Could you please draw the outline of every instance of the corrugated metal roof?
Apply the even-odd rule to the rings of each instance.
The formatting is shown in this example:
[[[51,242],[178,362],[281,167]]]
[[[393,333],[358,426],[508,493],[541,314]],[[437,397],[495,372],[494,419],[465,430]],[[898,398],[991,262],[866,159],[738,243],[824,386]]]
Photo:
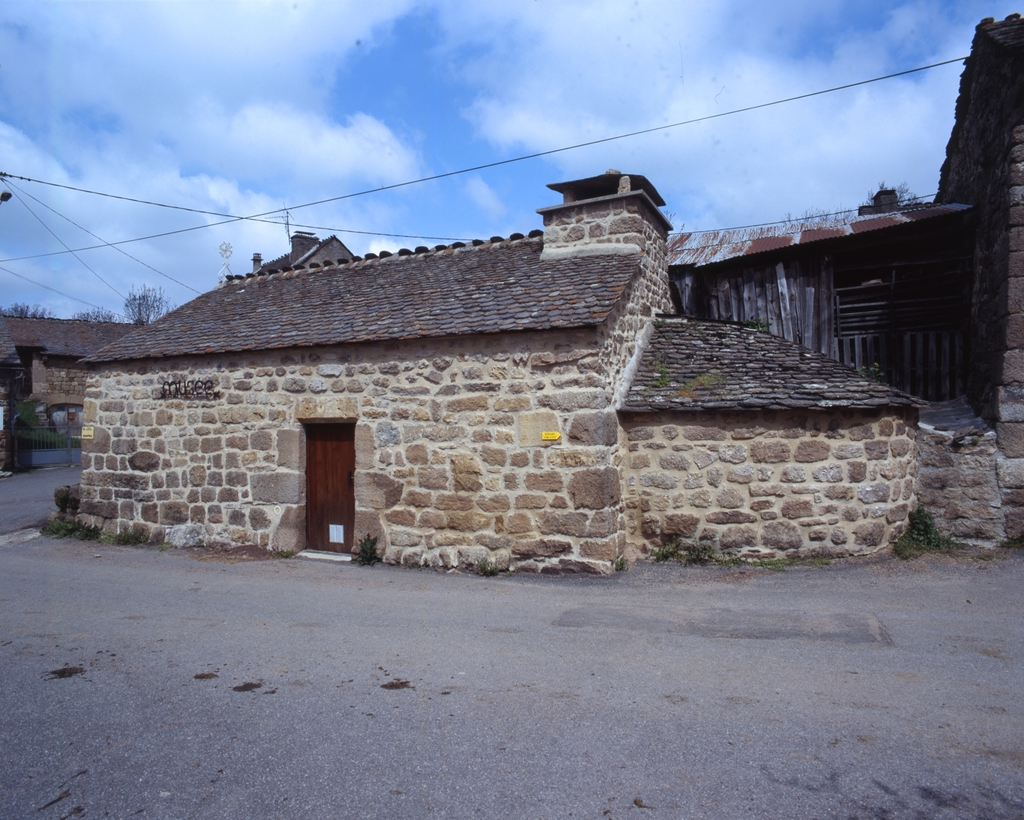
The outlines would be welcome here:
[[[967,210],[971,206],[953,203],[940,205],[927,204],[880,215],[876,214],[846,218],[819,218],[776,225],[676,234],[669,237],[668,252],[670,265],[687,265],[704,266],[739,257],[777,250],[788,247],[861,234],[872,231],[890,229],[903,225]]]

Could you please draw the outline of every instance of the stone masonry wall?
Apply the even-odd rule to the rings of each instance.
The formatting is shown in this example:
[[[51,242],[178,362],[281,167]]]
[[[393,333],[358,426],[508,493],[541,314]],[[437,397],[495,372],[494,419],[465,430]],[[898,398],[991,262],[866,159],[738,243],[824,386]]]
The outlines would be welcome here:
[[[869,553],[886,546],[902,532],[909,512],[916,508],[915,483],[916,412],[839,410],[814,412],[659,413],[624,416],[624,426],[628,440],[628,474],[625,500],[628,544],[640,554],[675,537],[713,542],[717,549],[743,556],[842,555]]]
[[[978,29],[961,81],[956,124],[950,139],[940,179],[938,202],[963,202],[974,206],[976,227],[968,392],[973,407],[996,428],[999,453],[997,476],[1003,520],[988,528],[1012,538],[1024,535],[1024,485],[1018,477],[1024,474],[1024,85],[1019,81],[1024,71],[1024,60],[1019,49],[1002,46],[993,41],[984,22]]]
[[[10,469],[9,463],[13,456],[13,452],[10,446],[10,437],[9,430],[11,422],[10,389],[9,375],[4,370],[0,370],[0,406],[3,410],[3,424],[0,428],[0,470]]]
[[[42,372],[37,382],[35,361],[33,365],[33,391],[43,396],[50,397],[50,403],[80,403],[84,398],[89,374],[88,367],[75,358],[69,357],[47,356],[41,367]]]
[[[142,523],[156,541],[183,527],[199,527],[206,542],[254,543],[279,550],[304,547],[304,421],[336,420],[356,422],[356,533],[379,536],[389,562],[411,565],[456,566],[490,557],[497,566],[532,571],[605,571],[623,548],[619,432],[611,404],[617,377],[636,344],[632,326],[659,308],[658,289],[639,276],[626,303],[600,328],[325,348],[224,357],[202,357],[98,370],[90,381],[85,408],[86,423],[96,425],[94,440],[83,442],[82,519],[115,530]],[[211,378],[222,394],[215,400],[166,400],[159,398],[163,381]],[[545,431],[560,431],[560,441],[542,441]]]
[[[918,500],[932,516],[938,529],[945,534],[976,544],[991,546],[1000,542],[1005,537],[1000,479],[1014,483],[1012,477],[1000,474],[1000,465],[1007,460],[999,454],[994,431],[957,437],[956,433],[928,429],[922,424],[918,437]],[[1024,483],[1013,489],[1020,496]]]

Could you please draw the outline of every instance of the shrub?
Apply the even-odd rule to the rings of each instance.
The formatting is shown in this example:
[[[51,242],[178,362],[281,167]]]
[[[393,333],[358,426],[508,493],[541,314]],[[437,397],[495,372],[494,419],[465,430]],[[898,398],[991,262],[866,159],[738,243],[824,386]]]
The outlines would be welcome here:
[[[99,540],[102,534],[101,528],[97,527],[84,525],[74,520],[56,518],[44,525],[41,530],[42,534],[58,538],[74,537],[79,540]]]
[[[377,538],[368,534],[358,543],[358,550],[354,557],[355,562],[358,564],[368,566],[378,563],[381,559],[376,550]]]
[[[662,546],[654,550],[653,557],[656,562],[675,560],[679,561],[686,565],[697,564],[702,565],[719,560],[721,556],[717,553],[712,542],[701,540],[684,544],[679,538],[673,538]]]
[[[941,534],[935,527],[932,517],[923,507],[919,508],[910,514],[907,529],[893,545],[893,552],[897,557],[906,560],[916,557],[926,552],[946,552],[956,549],[959,545],[955,540]]]
[[[126,546],[137,545],[147,543],[149,539],[149,535],[146,529],[138,524],[123,530],[114,535],[112,539],[113,543]]]
[[[80,501],[72,492],[70,486],[65,485],[57,488],[54,492],[54,501],[59,511],[63,514],[70,512],[74,513],[78,512]]]
[[[615,571],[619,572],[628,570],[629,566],[624,556],[621,555],[616,558],[613,566]]]
[[[475,568],[476,573],[482,576],[490,577],[498,575],[498,568],[492,560],[485,558],[476,563]]]

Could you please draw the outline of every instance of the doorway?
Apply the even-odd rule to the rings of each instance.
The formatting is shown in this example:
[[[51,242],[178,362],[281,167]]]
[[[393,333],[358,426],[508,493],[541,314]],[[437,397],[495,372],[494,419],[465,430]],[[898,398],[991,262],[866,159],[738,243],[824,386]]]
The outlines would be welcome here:
[[[354,443],[355,424],[306,424],[306,545],[308,549],[338,552],[352,552],[355,508],[354,491],[355,452]]]

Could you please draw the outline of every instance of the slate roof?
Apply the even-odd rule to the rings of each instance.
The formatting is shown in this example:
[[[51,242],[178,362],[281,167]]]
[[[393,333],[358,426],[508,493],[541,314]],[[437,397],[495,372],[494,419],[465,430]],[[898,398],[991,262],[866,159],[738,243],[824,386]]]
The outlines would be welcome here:
[[[539,237],[497,239],[477,246],[456,245],[383,258],[370,258],[338,265],[262,275],[237,276],[88,358],[95,362],[457,335],[591,326],[603,323],[639,269],[639,256],[616,254],[560,257],[541,261],[542,241]]]
[[[112,343],[134,330],[137,326],[124,323],[94,322],[49,318],[24,318],[6,317],[7,326],[16,347],[35,349],[54,355],[84,357]]]
[[[704,266],[740,257],[828,240],[859,235],[872,231],[884,230],[969,210],[970,206],[952,203],[940,205],[918,205],[883,214],[860,215],[847,218],[819,218],[777,225],[675,234],[669,237],[668,250],[669,264]]]
[[[987,18],[979,24],[978,30],[983,31],[993,40],[1003,46],[1016,49],[1024,49],[1024,21],[1019,13],[1009,14],[1004,21],[998,22],[991,18]]]
[[[7,328],[5,317],[0,316],[0,366],[9,365],[20,365],[20,360],[12,338]]]
[[[736,324],[696,321],[673,317],[656,321],[655,328],[621,408],[628,411],[760,409],[793,409],[819,407],[868,407],[920,405],[921,401],[862,375],[847,366],[784,339]]]
[[[297,253],[293,250],[262,264],[256,272],[261,273],[275,272],[302,264],[307,265],[312,261],[321,262],[332,256],[336,260],[345,259],[351,260],[355,257],[351,252],[337,236],[333,234],[322,241],[310,234],[312,244],[305,252]]]

